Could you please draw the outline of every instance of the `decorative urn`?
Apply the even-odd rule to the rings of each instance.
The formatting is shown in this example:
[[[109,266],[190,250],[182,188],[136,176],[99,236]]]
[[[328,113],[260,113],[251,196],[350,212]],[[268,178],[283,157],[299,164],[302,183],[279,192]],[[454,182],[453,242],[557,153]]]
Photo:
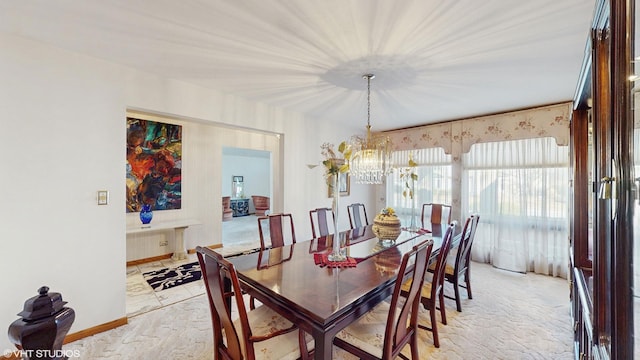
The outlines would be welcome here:
[[[67,359],[66,352],[62,350],[63,341],[75,318],[74,310],[64,306],[67,302],[63,301],[60,293],[50,292],[48,286],[43,286],[38,291],[38,295],[29,299],[25,302],[23,311],[18,314],[21,318],[11,324],[8,331],[9,339],[23,354],[22,359],[26,360],[35,359],[60,360]]]
[[[397,239],[401,232],[401,223],[399,218],[397,217],[393,208],[388,207],[382,210],[374,219],[374,224],[372,227],[373,232],[380,241],[387,242],[392,242]]]

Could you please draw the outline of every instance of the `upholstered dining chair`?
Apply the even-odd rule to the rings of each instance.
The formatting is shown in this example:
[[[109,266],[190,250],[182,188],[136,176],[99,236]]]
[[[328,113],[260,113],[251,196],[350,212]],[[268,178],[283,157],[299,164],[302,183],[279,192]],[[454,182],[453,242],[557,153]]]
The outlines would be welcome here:
[[[222,199],[223,220],[224,221],[228,221],[232,220],[233,216],[233,211],[231,208],[230,201],[231,203],[231,197],[229,196],[223,196]]]
[[[317,208],[309,211],[309,215],[311,224],[312,236],[313,238],[325,236],[336,232],[336,229],[333,228],[333,220],[335,219],[335,215],[331,208]]]
[[[252,200],[254,205],[255,213],[256,216],[265,216],[266,214],[270,209],[270,198],[266,196],[252,195]]]
[[[279,247],[297,242],[296,241],[294,225],[292,215],[279,213],[280,214],[272,214],[260,217],[257,218],[258,224],[261,248],[263,250],[273,247]]]
[[[475,235],[475,231],[477,227],[480,217],[478,214],[472,214],[466,221],[461,234],[461,238],[454,258],[451,254],[447,259],[444,276],[446,282],[453,284],[454,293],[454,297],[450,297],[445,294],[445,297],[456,300],[456,308],[458,312],[462,312],[460,292],[459,287],[467,289],[467,298],[472,299],[472,294],[470,280],[470,261],[471,249]],[[464,285],[459,281],[462,277],[464,280]]]
[[[427,203],[422,205],[422,211],[421,218],[422,228],[427,231],[430,232],[441,230],[443,224],[448,225],[451,221],[451,206],[449,205],[432,203]],[[437,226],[437,229],[433,229]]]
[[[420,302],[420,294],[433,244],[432,240],[427,240],[415,246],[403,256],[390,302],[383,301],[369,312],[337,334],[334,340],[335,345],[355,355],[361,359],[393,359],[399,356],[407,358],[399,352],[408,344],[411,348],[411,359],[419,359],[418,346],[417,325]],[[402,282],[407,276],[412,280],[406,292],[406,297],[405,301],[400,301]],[[381,340],[379,334],[385,334]]]
[[[436,265],[433,273],[427,272],[426,278],[421,288],[421,294],[420,301],[425,309],[429,310],[430,316],[431,328],[418,323],[418,327],[433,332],[434,346],[439,348],[439,342],[437,326],[436,312],[439,308],[442,324],[446,325],[446,311],[444,301],[443,285],[444,279],[444,272],[454,232],[457,225],[457,221],[453,221],[446,229],[439,251],[435,261]],[[401,292],[406,297],[412,287],[412,278],[403,284]]]
[[[196,250],[201,269],[209,303],[213,330],[214,358],[231,359],[289,359],[308,358],[308,349],[313,348],[313,340],[306,335],[293,324],[264,304],[255,310],[247,311],[244,303],[239,280],[234,266],[219,254],[208,248],[198,246]],[[236,307],[239,317],[233,321],[228,303],[229,296]],[[231,293],[225,292],[224,285],[225,278],[231,282]]]
[[[365,206],[361,203],[354,203],[347,206],[349,217],[350,225],[351,229],[358,228],[363,227],[361,226],[369,225]],[[362,221],[362,216],[364,219],[364,224]]]

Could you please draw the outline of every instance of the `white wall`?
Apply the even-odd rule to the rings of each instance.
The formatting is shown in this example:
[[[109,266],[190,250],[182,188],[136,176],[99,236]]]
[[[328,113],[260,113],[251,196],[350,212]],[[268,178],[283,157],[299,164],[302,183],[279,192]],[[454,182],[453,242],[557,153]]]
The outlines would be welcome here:
[[[154,215],[154,221],[172,218],[195,217],[203,220],[203,225],[189,229],[185,232],[187,248],[221,242],[220,206],[211,206],[221,197],[221,180],[216,166],[221,164],[221,146],[235,146],[265,150],[276,148],[275,167],[282,170],[274,174],[274,211],[285,209],[295,215],[298,238],[309,237],[308,209],[328,204],[321,167],[311,170],[305,164],[321,161],[320,146],[324,140],[337,143],[361,128],[337,128],[268,106],[251,103],[232,96],[156,76],[9,35],[0,35],[0,121],[2,126],[0,148],[3,157],[0,187],[3,191],[0,233],[3,259],[0,263],[3,295],[0,299],[0,326],[7,326],[15,320],[25,300],[35,295],[39,286],[48,285],[52,291],[59,292],[77,314],[72,333],[125,317],[125,265],[127,254],[125,224],[137,221],[136,214],[125,214],[125,161],[126,111],[132,109],[176,118],[185,126],[183,163],[183,209]],[[374,206],[375,197],[368,186],[352,184],[350,197],[341,199],[344,205],[357,201]],[[269,136],[240,136],[229,125],[269,132]],[[96,190],[110,191],[110,205],[96,205]],[[13,348],[6,337],[0,337],[0,350]],[[341,228],[349,227],[346,216],[341,219]]]

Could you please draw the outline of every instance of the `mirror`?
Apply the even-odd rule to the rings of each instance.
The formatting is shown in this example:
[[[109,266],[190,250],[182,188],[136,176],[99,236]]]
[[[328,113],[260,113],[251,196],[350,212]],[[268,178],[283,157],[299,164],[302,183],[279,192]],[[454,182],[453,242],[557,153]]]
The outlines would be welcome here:
[[[232,178],[232,198],[244,198],[244,177],[242,176],[235,176],[235,174]]]

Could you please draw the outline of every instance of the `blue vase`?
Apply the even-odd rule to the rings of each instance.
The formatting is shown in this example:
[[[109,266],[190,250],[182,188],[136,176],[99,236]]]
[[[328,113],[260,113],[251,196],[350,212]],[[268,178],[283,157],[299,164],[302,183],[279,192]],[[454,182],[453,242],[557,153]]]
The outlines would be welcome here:
[[[151,208],[151,205],[145,204],[144,204],[140,212],[140,219],[143,225],[144,224],[148,224],[151,222],[153,215]]]

